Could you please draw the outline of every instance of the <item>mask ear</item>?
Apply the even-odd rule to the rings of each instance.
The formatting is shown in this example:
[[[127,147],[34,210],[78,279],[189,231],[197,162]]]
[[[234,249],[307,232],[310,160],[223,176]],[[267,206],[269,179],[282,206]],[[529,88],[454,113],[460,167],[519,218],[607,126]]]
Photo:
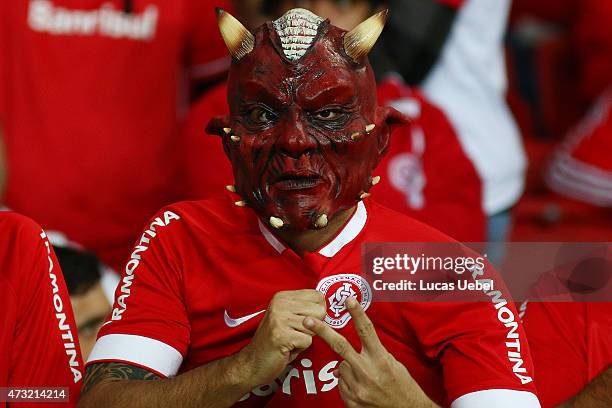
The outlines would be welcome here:
[[[207,125],[205,130],[207,134],[220,136],[222,137],[226,135],[225,129],[229,129],[229,116],[218,116],[211,119]]]
[[[380,107],[377,110],[379,121],[385,123],[378,135],[379,139],[378,148],[380,158],[382,158],[386,153],[389,147],[391,134],[397,127],[411,124],[410,123],[410,119],[406,116],[398,111],[394,108],[388,106]]]
[[[230,127],[230,123],[229,116],[218,116],[212,118],[207,125],[205,130],[207,134],[214,135],[221,137],[224,151],[228,159],[232,160],[231,156],[231,152],[229,146],[229,141],[232,136],[232,130]]]

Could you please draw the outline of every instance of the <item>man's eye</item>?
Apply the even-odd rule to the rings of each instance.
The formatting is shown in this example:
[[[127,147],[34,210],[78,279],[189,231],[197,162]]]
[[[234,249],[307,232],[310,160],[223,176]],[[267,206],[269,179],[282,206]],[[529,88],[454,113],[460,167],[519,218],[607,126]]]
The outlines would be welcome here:
[[[332,121],[336,119],[343,114],[342,113],[342,112],[338,110],[329,109],[327,110],[323,110],[315,113],[314,116],[317,120],[328,121]]]
[[[254,123],[259,124],[267,124],[275,120],[276,116],[271,112],[261,107],[254,107],[249,113],[250,120]]]

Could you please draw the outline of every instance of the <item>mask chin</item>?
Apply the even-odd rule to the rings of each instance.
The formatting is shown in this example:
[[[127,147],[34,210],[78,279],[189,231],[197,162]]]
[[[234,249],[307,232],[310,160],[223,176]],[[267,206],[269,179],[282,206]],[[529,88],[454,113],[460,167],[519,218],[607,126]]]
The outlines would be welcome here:
[[[261,211],[255,210],[265,223],[275,229],[289,231],[300,232],[308,230],[316,230],[324,228],[328,225],[329,217],[329,212],[318,208],[310,208],[306,206],[298,206],[299,202],[284,208],[274,205],[267,206]]]
[[[271,205],[264,206],[261,210],[254,209],[263,222],[275,229],[280,230],[299,232],[310,230],[322,230],[328,227],[329,223],[341,212],[357,204],[357,199],[343,205],[337,201],[328,200],[327,202],[320,202],[314,206],[300,205],[299,201],[293,202],[289,205],[285,206]]]
[[[253,209],[258,215],[264,223],[277,230],[291,231],[298,232],[309,230],[316,230],[326,228],[332,216],[323,203],[309,203],[308,200],[290,200],[288,199],[281,202],[268,201],[259,206],[254,206]]]

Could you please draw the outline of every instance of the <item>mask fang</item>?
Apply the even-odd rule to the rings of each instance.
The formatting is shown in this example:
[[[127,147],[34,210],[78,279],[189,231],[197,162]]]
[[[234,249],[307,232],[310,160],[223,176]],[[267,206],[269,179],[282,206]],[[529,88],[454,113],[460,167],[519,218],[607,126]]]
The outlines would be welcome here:
[[[277,217],[271,216],[269,220],[269,223],[273,228],[278,229],[282,228],[284,225],[284,224],[283,220]]]
[[[315,222],[315,227],[318,228],[323,228],[327,226],[328,224],[328,218],[326,214],[321,214],[317,219]]]

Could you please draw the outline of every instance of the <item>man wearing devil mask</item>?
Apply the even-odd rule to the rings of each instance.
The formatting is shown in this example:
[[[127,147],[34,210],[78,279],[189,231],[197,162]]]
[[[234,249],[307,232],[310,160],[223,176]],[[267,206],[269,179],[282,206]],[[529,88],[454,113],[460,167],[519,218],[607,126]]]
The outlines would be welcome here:
[[[212,119],[207,130],[222,137],[225,151],[231,161],[236,182],[222,198],[176,204],[161,210],[139,238],[123,272],[112,311],[89,358],[81,407],[147,406],[276,407],[346,406],[391,407],[540,407],[533,386],[531,362],[523,332],[511,302],[435,303],[407,303],[373,302],[371,284],[361,275],[362,245],[367,242],[451,242],[449,238],[427,226],[374,203],[367,197],[380,178],[371,173],[388,147],[391,128],[405,119],[393,108],[377,106],[374,78],[366,56],[383,29],[386,13],[381,11],[347,33],[305,9],[293,9],[274,22],[265,24],[252,33],[230,14],[218,10],[220,30],[233,58],[228,87],[229,116]],[[501,288],[497,299],[508,297]]]

